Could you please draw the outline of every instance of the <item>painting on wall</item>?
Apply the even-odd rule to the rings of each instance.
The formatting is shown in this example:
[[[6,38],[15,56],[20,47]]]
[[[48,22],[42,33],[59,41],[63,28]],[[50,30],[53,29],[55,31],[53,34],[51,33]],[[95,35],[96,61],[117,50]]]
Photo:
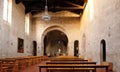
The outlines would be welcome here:
[[[22,38],[18,38],[18,53],[24,53],[24,40]]]

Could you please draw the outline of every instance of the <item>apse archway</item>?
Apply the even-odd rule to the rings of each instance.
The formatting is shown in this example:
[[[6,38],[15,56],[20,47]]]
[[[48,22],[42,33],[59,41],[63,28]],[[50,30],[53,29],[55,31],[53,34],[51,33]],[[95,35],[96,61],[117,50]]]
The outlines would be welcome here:
[[[67,54],[68,38],[66,34],[64,29],[58,26],[53,26],[48,28],[44,31],[43,35],[44,33],[43,38],[43,43],[42,41],[43,45],[43,54],[49,56],[59,56],[65,54]]]

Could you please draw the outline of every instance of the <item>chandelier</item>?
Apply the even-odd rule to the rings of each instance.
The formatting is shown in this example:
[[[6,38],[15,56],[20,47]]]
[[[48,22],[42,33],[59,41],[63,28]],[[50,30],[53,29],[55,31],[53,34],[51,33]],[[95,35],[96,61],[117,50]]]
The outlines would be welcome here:
[[[46,1],[45,10],[43,16],[42,14],[42,19],[46,21],[49,21],[51,18],[49,14],[48,15],[48,11],[47,0]]]

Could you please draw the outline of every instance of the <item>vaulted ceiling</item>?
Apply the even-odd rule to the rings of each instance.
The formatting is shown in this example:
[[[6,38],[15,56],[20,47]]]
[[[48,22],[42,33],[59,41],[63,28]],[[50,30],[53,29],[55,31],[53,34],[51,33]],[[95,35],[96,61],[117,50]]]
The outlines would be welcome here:
[[[55,12],[62,11],[66,10],[67,11],[73,12],[77,14],[81,14],[79,13],[83,12],[84,9],[86,4],[87,0],[47,0],[48,11]],[[25,7],[25,13],[31,12],[33,15],[39,12],[40,12],[44,11],[46,3],[46,0],[16,0],[16,4],[23,3],[23,4]]]

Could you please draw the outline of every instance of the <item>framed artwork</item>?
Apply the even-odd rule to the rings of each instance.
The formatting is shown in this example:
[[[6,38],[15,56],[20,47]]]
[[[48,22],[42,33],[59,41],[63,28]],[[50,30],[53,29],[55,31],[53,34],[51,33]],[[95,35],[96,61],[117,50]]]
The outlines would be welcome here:
[[[24,53],[24,40],[22,38],[18,38],[18,53]]]

